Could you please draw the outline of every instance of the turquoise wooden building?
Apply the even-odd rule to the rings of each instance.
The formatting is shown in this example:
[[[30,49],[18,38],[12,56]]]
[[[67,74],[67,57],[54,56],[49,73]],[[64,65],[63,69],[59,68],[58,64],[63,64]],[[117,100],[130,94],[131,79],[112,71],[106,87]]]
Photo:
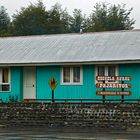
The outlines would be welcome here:
[[[0,38],[0,98],[4,101],[10,101],[11,98],[18,97],[18,101],[31,100],[37,101],[41,101],[52,98],[52,93],[51,89],[48,84],[53,76],[57,82],[57,86],[55,90],[54,99],[102,99],[102,96],[96,94],[96,91],[130,91],[131,95],[123,97],[126,99],[140,99],[140,30],[134,30],[130,31],[118,31],[106,32],[78,34],[70,34],[37,36],[17,37],[6,37]],[[110,83],[108,84],[116,83],[120,83],[120,81],[97,81],[97,76],[107,76],[109,77],[114,76],[131,77],[131,80],[124,82],[130,84],[132,88],[127,88],[122,90],[121,88],[99,88],[95,85],[98,83]],[[117,95],[111,96],[107,95],[106,98],[121,99],[122,97]]]

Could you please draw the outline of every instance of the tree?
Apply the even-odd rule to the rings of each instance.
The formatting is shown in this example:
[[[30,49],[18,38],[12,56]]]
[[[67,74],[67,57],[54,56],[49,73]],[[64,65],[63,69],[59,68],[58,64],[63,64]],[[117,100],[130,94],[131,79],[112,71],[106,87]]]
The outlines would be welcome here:
[[[84,15],[83,15],[81,10],[79,9],[74,9],[73,14],[74,15],[70,16],[66,9],[62,9],[60,4],[56,3],[51,9],[47,11],[44,5],[41,0],[38,0],[38,2],[34,4],[30,3],[30,4],[27,8],[23,7],[20,11],[13,15],[13,19],[10,23],[10,19],[4,7],[0,7],[0,34],[1,36],[14,35],[35,35],[50,34],[69,33],[73,32],[76,33],[80,32],[80,28],[81,29],[85,32],[93,32],[115,30],[126,30],[133,29],[133,25],[135,22],[133,18],[129,18],[132,11],[132,8],[128,10],[124,8],[127,5],[113,5],[103,2],[105,3],[97,3],[94,7],[93,11],[89,17],[88,18]]]
[[[70,20],[70,16],[66,10],[66,9],[64,10],[62,9],[60,4],[58,3],[56,3],[48,12],[49,17],[47,23],[47,27],[46,25],[49,34],[54,34],[63,33],[70,32],[69,25]]]
[[[8,34],[8,30],[10,23],[10,18],[7,12],[6,11],[6,10],[4,6],[1,6],[0,9],[0,36],[4,36],[4,35]]]
[[[74,9],[73,13],[73,17],[71,19],[71,32],[74,32],[77,33],[81,31],[79,30],[83,28],[84,16],[82,15],[82,11],[79,9]]]
[[[116,5],[118,6],[114,5],[110,6],[108,10],[109,10],[108,15],[108,24],[107,29],[110,30],[117,30],[115,29],[120,30],[128,30],[134,28],[131,26],[135,23],[134,19],[130,19],[130,17],[129,17],[131,13],[132,9],[133,10],[132,8],[128,10],[125,9],[125,5],[126,6],[124,3],[121,7],[121,5]]]
[[[70,33],[71,31],[70,25],[71,19],[71,17],[68,13],[66,9],[64,11],[63,9],[61,20],[62,18],[62,22],[64,27],[64,32],[62,33]]]
[[[45,9],[45,7],[41,1],[37,1],[39,2],[36,4],[32,4],[32,3],[26,8],[21,8],[21,11],[14,15],[13,16],[13,24],[15,32],[15,35],[35,35],[46,34],[47,32],[46,27],[47,13]]]
[[[127,5],[113,5],[106,3],[96,3],[96,4],[92,13],[90,16],[89,24],[87,30],[85,31],[101,31],[118,30],[128,30],[133,28],[132,26],[135,22],[133,18],[131,20],[130,16],[132,9],[126,10],[125,7]]]

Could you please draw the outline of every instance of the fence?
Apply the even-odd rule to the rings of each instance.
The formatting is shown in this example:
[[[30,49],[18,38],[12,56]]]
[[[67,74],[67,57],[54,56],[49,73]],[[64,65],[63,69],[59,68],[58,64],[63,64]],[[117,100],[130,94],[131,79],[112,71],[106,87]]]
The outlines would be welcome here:
[[[54,102],[61,103],[62,102],[66,103],[69,102],[80,103],[78,102],[83,103],[87,103],[85,102],[91,103],[95,103],[93,102],[99,103],[103,103],[101,102],[106,103],[119,102],[123,103],[126,102],[124,103],[131,102],[140,102],[140,99],[122,99],[124,100],[120,99],[106,99],[102,98],[104,99],[100,99],[86,98],[69,98],[71,99],[65,98],[61,98],[63,99],[54,99]],[[46,99],[42,98],[44,99],[29,99],[23,100],[26,102],[53,102],[51,98],[50,99]]]

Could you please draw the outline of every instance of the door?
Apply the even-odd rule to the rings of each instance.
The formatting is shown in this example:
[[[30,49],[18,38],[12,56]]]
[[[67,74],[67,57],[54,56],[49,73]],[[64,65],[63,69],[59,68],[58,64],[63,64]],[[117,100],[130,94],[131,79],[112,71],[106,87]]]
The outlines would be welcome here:
[[[24,83],[23,88],[23,98],[26,99],[36,99],[36,71],[35,67],[25,67],[23,71],[23,85]]]

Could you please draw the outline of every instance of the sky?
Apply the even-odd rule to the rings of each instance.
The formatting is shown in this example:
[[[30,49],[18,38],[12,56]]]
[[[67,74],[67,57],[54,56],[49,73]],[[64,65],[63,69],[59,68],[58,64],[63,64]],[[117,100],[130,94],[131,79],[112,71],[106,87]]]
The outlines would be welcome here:
[[[44,4],[48,10],[57,2],[59,2],[62,6],[62,8],[66,8],[71,15],[73,10],[73,9],[78,8],[76,9],[81,9],[83,13],[84,13],[88,16],[91,13],[96,2],[105,2],[113,4],[126,4],[126,8],[128,9],[133,8],[133,11],[131,13],[131,17],[135,19],[136,20],[135,25],[134,24],[135,29],[140,29],[140,0],[42,0]],[[7,10],[8,14],[11,16],[15,13],[17,12],[15,11],[20,11],[21,6],[22,7],[27,7],[30,3],[35,3],[38,1],[36,0],[0,0],[0,6],[4,6]]]

